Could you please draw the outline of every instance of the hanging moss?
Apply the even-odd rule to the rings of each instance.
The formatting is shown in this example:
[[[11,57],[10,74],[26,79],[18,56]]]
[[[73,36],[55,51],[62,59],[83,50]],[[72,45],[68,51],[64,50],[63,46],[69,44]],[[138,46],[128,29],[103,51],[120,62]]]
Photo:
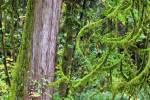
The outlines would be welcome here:
[[[25,97],[26,91],[25,93],[26,87],[26,83],[28,75],[28,72],[30,67],[31,59],[30,61],[31,57],[31,44],[33,23],[33,6],[34,8],[33,4],[34,0],[28,0],[28,3],[26,17],[26,21],[24,27],[24,32],[22,34],[22,38],[21,45],[18,57],[17,59],[16,68],[14,69],[13,76],[12,86],[10,91],[9,100],[23,100],[24,95]]]
[[[101,19],[95,22],[91,23],[89,23],[80,30],[77,37],[76,42],[76,49],[78,53],[82,53],[82,51],[80,49],[80,40],[81,36],[85,35],[88,30],[93,29],[96,27],[101,25],[103,20],[105,20],[112,17],[116,16],[119,11],[119,10],[122,6],[124,2],[124,0],[120,2],[116,7],[112,8],[111,8],[107,11],[110,12],[104,19]],[[126,9],[123,10],[130,10],[131,6],[131,5],[130,1],[129,4]],[[126,38],[123,40],[122,39],[123,42],[128,41],[128,37]],[[113,11],[111,10],[114,9]],[[129,35],[130,37],[130,34]]]
[[[130,78],[130,75],[128,81],[123,81],[119,84],[111,87],[114,87],[112,91],[114,92],[114,97],[117,92],[125,91],[129,91],[128,92],[133,88],[136,88],[136,86],[140,86],[143,81],[147,80],[149,76],[148,76],[150,68],[150,51],[149,54],[149,58],[144,60],[148,61],[146,66],[140,66],[145,68],[139,73],[141,74],[136,74],[136,70],[135,72],[133,71],[132,70],[131,64],[133,63],[133,58],[131,58],[132,54],[130,51],[132,47],[136,46],[138,40],[142,34],[144,34],[143,30],[144,30],[148,33],[147,34],[150,34],[148,28],[148,26],[145,30],[144,27],[148,25],[149,18],[148,17],[149,12],[148,10],[146,11],[147,8],[146,8],[149,3],[150,2],[146,0],[147,3],[143,3],[142,1],[139,1],[139,8],[143,9],[141,10],[139,10],[138,13],[141,16],[135,16],[133,12],[137,9],[135,0],[122,0],[118,5],[113,8],[110,7],[110,9],[106,10],[107,13],[105,18],[92,23],[90,23],[85,26],[79,31],[76,41],[76,47],[77,53],[79,53],[83,58],[87,59],[89,58],[85,58],[86,56],[83,49],[85,49],[84,46],[82,48],[82,45],[85,45],[85,43],[80,43],[84,41],[80,39],[90,30],[93,30],[100,26],[104,20],[105,20],[108,18],[113,18],[124,11],[125,11],[125,14],[123,15],[127,16],[126,12],[130,12],[131,16],[129,17],[132,17],[134,22],[133,29],[131,27],[130,29],[127,33],[126,31],[126,35],[121,37],[111,37],[108,35],[104,35],[101,37],[99,41],[104,44],[110,48],[109,46],[113,44],[115,47],[116,48],[122,48],[125,50],[121,52],[122,54],[120,55],[128,55],[129,58],[124,58],[123,60],[125,59],[131,62],[132,62],[132,63],[128,63],[126,62],[127,65],[122,67],[124,67],[127,68],[128,72],[132,72],[132,76]],[[71,81],[74,82],[74,83],[72,87],[75,88],[75,89],[80,87],[80,85],[85,85],[91,77],[92,79],[93,77],[93,75],[97,75],[98,72],[112,69],[113,67],[117,68],[116,64],[113,64],[116,66],[109,66],[105,68],[102,70],[98,70],[99,68],[99,66],[98,66],[86,75],[83,78],[76,81]],[[148,48],[149,42],[148,35],[147,36],[147,45],[144,51],[150,49]],[[141,50],[141,48],[136,48],[137,50]],[[118,60],[117,64],[122,62]],[[132,49],[133,53],[134,52],[137,51]],[[129,4],[125,5],[125,3],[126,2]],[[111,53],[114,51],[110,51]],[[148,54],[146,53],[144,52],[144,54]],[[137,67],[135,64],[134,67],[136,66]],[[107,33],[110,34],[112,33]],[[124,75],[123,73],[122,76]],[[122,8],[122,12],[121,10]]]

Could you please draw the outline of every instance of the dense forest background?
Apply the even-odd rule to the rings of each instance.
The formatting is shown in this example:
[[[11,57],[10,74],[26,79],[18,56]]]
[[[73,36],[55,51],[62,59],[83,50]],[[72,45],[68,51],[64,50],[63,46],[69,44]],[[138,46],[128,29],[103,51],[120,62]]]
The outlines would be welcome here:
[[[0,100],[150,100],[150,0],[62,0],[0,0]]]

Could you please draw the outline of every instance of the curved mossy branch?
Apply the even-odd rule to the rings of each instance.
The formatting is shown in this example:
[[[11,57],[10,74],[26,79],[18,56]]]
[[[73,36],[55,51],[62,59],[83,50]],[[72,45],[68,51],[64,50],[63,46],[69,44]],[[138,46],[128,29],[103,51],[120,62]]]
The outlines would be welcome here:
[[[128,82],[128,85],[136,85],[140,84],[141,81],[143,77],[147,75],[148,73],[149,75],[150,69],[150,50],[149,52],[149,56],[147,64],[143,71],[137,76]]]
[[[52,87],[57,87],[60,83],[64,82],[65,83],[69,83],[69,78],[68,78],[65,76],[63,77],[58,80],[57,81],[48,83],[47,87],[49,88]]]
[[[104,37],[102,40],[102,42],[108,44],[112,44],[112,43],[118,46],[122,46],[126,44],[131,44],[132,45],[135,41],[136,43],[136,41],[140,36],[142,32],[141,33],[142,29],[142,28],[139,27],[142,25],[138,25],[140,26],[131,32],[126,33],[129,34],[123,38],[119,37],[121,38],[110,38]],[[134,36],[132,35],[135,34]]]
[[[129,34],[123,38],[119,37],[121,38],[110,38],[104,37],[102,40],[102,42],[108,44],[112,44],[112,43],[116,45],[123,45],[127,43],[131,37],[132,36],[132,32],[128,32],[127,34]]]
[[[71,91],[75,91],[75,88],[77,90],[80,86],[84,86],[89,80],[98,74],[99,74],[100,71],[103,71],[101,72],[116,68],[119,63],[120,63],[123,58],[121,57],[122,58],[113,64],[113,65],[102,67],[106,62],[110,53],[114,47],[113,45],[113,48],[102,55],[103,56],[99,59],[98,64],[99,65],[95,65],[95,66],[91,72],[83,77],[83,78],[76,80],[71,80],[71,87],[70,85]]]
[[[101,62],[97,65],[96,66],[92,71],[81,79],[77,80],[73,81],[75,80],[72,80],[72,84],[71,91],[75,91],[75,89],[78,90],[76,89],[83,85],[87,83],[90,79],[91,78],[98,73],[101,68],[106,62],[110,52],[109,51],[104,54],[103,55],[100,59]]]
[[[90,28],[91,28],[91,29],[102,23],[102,19],[100,20],[99,21],[88,24],[82,28],[78,34],[76,41],[76,49],[78,53],[82,53],[80,49],[80,40],[81,36],[83,36],[87,30],[85,29]]]
[[[24,31],[22,35],[21,48],[20,46],[19,54],[17,59],[16,68],[14,70],[13,77],[12,86],[10,91],[9,100],[23,100],[24,98],[25,93],[26,95],[25,90],[26,92],[27,78],[29,73],[28,72],[30,67],[31,51],[32,32],[33,28],[32,30],[33,25],[32,27],[33,19],[33,12],[34,6],[33,4],[34,0],[28,0],[28,3],[26,17],[26,21],[24,27]]]
[[[133,33],[129,33],[129,35],[125,38],[119,41],[119,40],[113,41],[113,40],[112,41],[111,40],[110,41],[109,40],[107,41],[107,39],[105,39],[105,43],[113,43],[117,45],[125,45],[125,44],[130,44],[137,41],[136,40],[141,35],[141,31],[140,30],[136,31],[138,33],[135,36],[132,37],[132,35]],[[132,38],[131,37],[132,37]]]
[[[95,22],[91,23],[89,23],[80,30],[77,36],[76,43],[76,49],[78,53],[82,53],[81,49],[80,48],[80,39],[84,34],[85,36],[85,34],[88,30],[86,29],[92,29],[101,24],[102,24],[102,21],[112,17],[116,15],[117,15],[118,11],[119,13],[119,8],[122,7],[123,3],[125,0],[123,1],[116,7],[114,7],[116,8],[112,11],[111,12],[112,8],[111,7],[108,11],[111,11],[107,16],[103,19],[101,19]],[[130,10],[131,6],[131,5],[132,4],[128,5],[129,6],[125,9],[123,10]]]
[[[102,55],[104,56],[100,59],[101,61],[101,63],[97,65],[96,66],[92,71],[81,79],[77,80],[72,80],[71,83],[72,81],[72,86],[70,88],[72,92],[75,91],[79,90],[77,89],[80,88],[81,86],[85,86],[86,83],[90,81],[90,79],[91,79],[98,74],[99,74],[100,71],[105,72],[103,71],[108,71],[108,70],[116,68],[119,63],[120,63],[122,58],[112,65],[104,67],[102,67],[107,60],[109,55],[110,51],[108,52]]]
[[[78,34],[76,41],[76,49],[78,53],[79,53],[83,56],[82,52],[80,48],[80,39],[84,34],[85,36],[85,34],[88,30],[86,29],[92,29],[96,27],[97,26],[102,23],[103,20],[107,20],[106,19],[114,16],[117,15],[117,14],[122,3],[122,1],[116,8],[115,10],[114,10],[103,19],[100,19],[99,21],[88,24],[81,29]],[[103,65],[103,61],[104,63],[107,59],[107,56],[106,58],[104,57],[106,59],[103,59],[102,63],[101,63],[98,65],[96,67],[93,71],[88,74],[81,79],[74,81],[72,85],[72,89],[70,90],[74,91],[74,89],[76,89],[83,85],[87,83],[92,76],[93,78],[93,75],[97,74],[101,68],[102,67],[99,67]],[[104,70],[108,70],[114,67],[116,64],[110,67],[108,67]],[[130,33],[126,40],[127,41],[131,38],[131,34]],[[131,6],[129,4],[129,8],[128,6],[127,9],[130,9]],[[113,9],[109,9],[110,11]],[[118,62],[117,63],[118,65]]]
[[[128,86],[129,87],[140,85],[140,84],[142,81],[140,80],[144,80],[142,78],[148,75],[146,74],[149,74],[150,70],[150,49],[149,51],[149,56],[147,64],[143,71],[137,76],[136,76],[128,82],[123,82],[119,84],[115,87],[114,88],[113,93],[114,91],[114,95],[121,90],[125,90]]]
[[[96,65],[95,69],[91,72],[85,76],[81,79],[75,80],[69,80],[69,78],[68,78],[63,74],[61,72],[61,78],[58,80],[54,82],[48,83],[47,87],[57,87],[60,83],[64,82],[67,83],[72,82],[69,84],[72,84],[68,87],[70,87],[71,91],[75,91],[75,88],[77,91],[77,87],[78,89],[81,85],[82,86],[87,83],[90,79],[91,78],[95,76],[95,75],[99,73],[100,69],[102,71],[106,71],[116,67],[120,62],[122,60],[120,60],[114,64],[110,66],[106,67],[102,67],[103,64],[104,66],[104,62],[105,64],[109,55],[109,50],[107,53],[103,54],[104,55],[100,58],[99,62],[102,62],[100,64]]]

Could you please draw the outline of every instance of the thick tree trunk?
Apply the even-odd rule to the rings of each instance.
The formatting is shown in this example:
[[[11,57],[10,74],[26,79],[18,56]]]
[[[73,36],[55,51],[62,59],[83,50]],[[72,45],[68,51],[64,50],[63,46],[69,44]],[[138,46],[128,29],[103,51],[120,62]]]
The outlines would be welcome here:
[[[52,82],[54,79],[55,60],[56,44],[56,36],[58,32],[59,18],[60,12],[61,0],[28,0],[28,3],[26,16],[26,20],[23,34],[22,35],[22,42],[17,61],[15,72],[13,76],[13,83],[11,91],[9,96],[9,100],[51,100],[52,98],[47,95],[52,95],[53,93],[53,88],[47,89],[44,87],[44,83],[43,78],[49,80],[47,81]],[[35,95],[33,94],[37,92],[41,93],[40,94],[40,96]],[[41,87],[36,86],[38,85],[33,84],[36,81]],[[29,94],[28,92],[30,92],[30,96]],[[26,87],[29,86],[28,88]]]
[[[58,32],[59,18],[60,14],[61,0],[38,0],[35,2],[34,21],[34,28],[33,37],[32,56],[32,69],[31,67],[32,73],[32,78],[33,80],[38,82],[42,81],[42,78],[44,78],[50,82],[52,82],[54,79],[55,62],[56,42],[56,37]],[[36,98],[36,100],[49,100],[52,98],[47,95],[48,94],[53,94],[53,88],[49,88],[51,89],[41,89],[41,93],[42,93],[40,97]],[[42,82],[41,86],[43,84]],[[44,88],[43,86],[42,88]]]

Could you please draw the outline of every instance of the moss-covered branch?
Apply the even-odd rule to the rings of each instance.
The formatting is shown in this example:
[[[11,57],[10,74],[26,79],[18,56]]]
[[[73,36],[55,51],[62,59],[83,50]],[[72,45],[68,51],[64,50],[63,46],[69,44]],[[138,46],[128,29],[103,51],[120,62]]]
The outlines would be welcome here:
[[[33,20],[33,8],[34,10],[33,1],[35,0],[28,0],[28,3],[26,17],[26,21],[24,27],[24,31],[22,35],[21,47],[20,48],[19,54],[17,59],[16,68],[14,70],[13,74],[13,78],[12,85],[9,97],[9,100],[23,100],[24,97],[26,93],[26,89],[27,83],[26,85],[28,74],[30,73],[28,73],[30,66],[31,52],[32,30],[33,24],[32,26]]]

